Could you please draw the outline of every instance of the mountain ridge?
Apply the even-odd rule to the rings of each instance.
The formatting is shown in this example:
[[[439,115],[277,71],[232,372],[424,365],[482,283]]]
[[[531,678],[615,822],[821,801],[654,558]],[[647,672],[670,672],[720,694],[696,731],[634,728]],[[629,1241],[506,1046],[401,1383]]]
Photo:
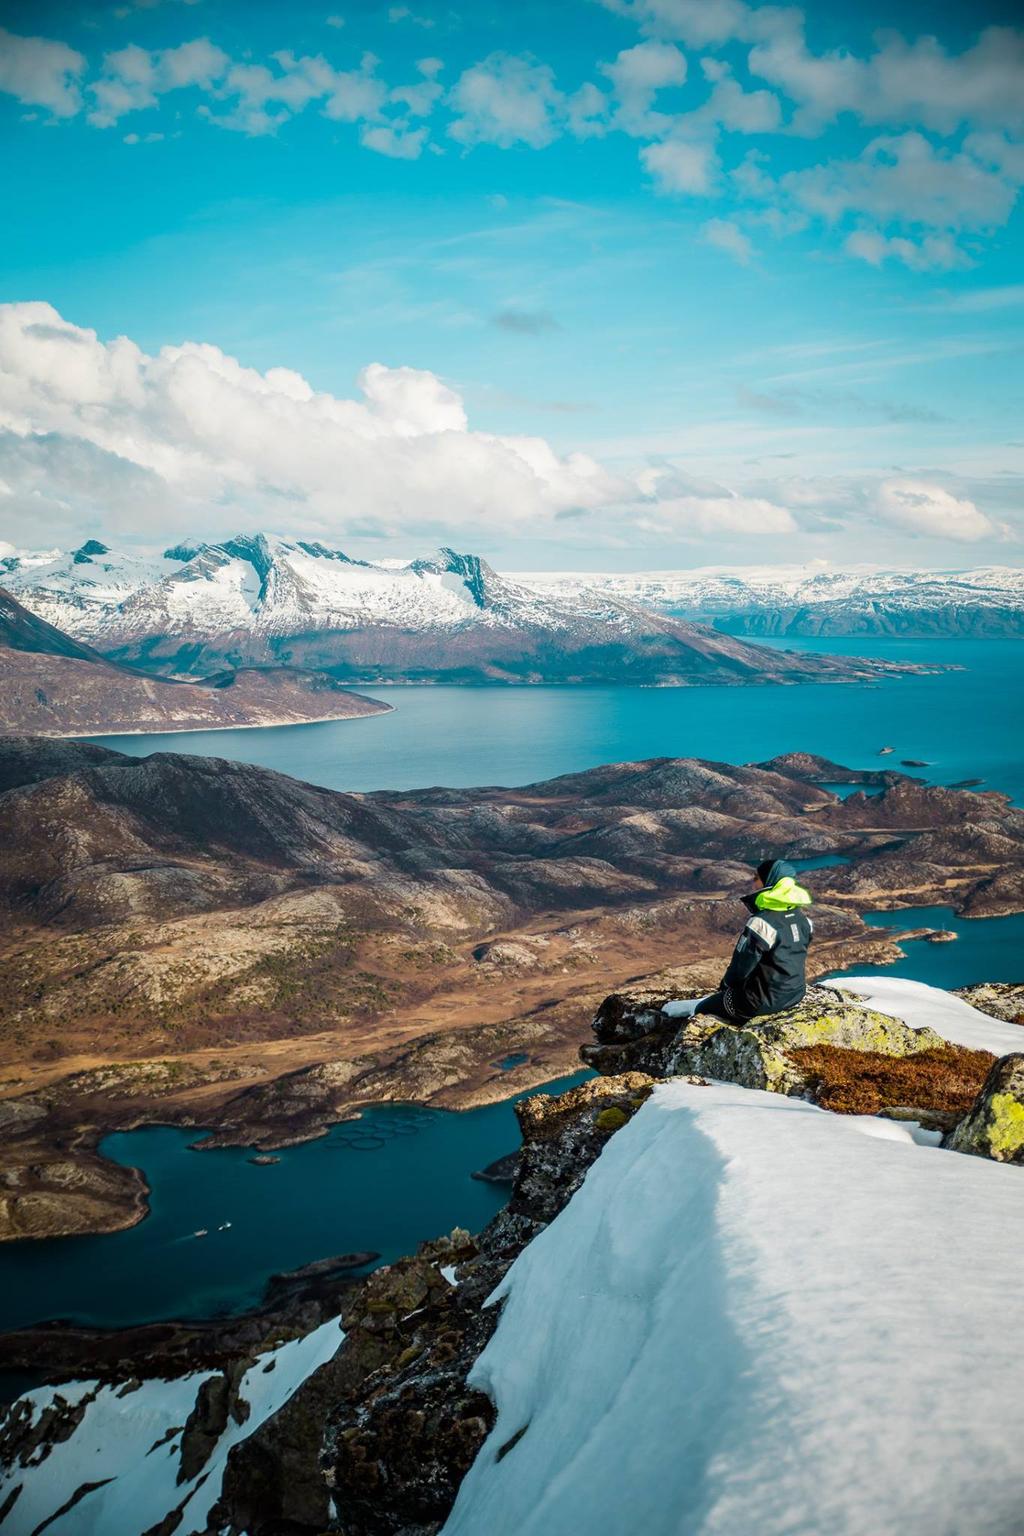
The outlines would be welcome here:
[[[538,588],[565,597],[584,586],[650,605],[660,611],[703,620],[722,632],[745,636],[852,637],[878,635],[912,638],[1024,636],[1024,568],[988,566],[962,570],[910,571],[880,567],[826,568],[813,564],[802,566],[696,568],[692,570],[627,573],[535,573],[529,578]]]
[[[551,591],[498,573],[481,557],[447,548],[400,565],[360,561],[322,544],[261,533],[238,535],[221,543],[181,543],[155,558],[116,553],[95,540],[69,553],[12,556],[0,563],[0,573],[28,608],[114,660],[145,665],[149,670],[190,676],[222,667],[292,665],[322,670],[350,682],[628,683],[657,686],[859,680],[917,666],[792,652],[759,646],[615,593],[578,586],[571,592]]]
[[[228,669],[189,681],[153,676],[133,666],[114,662],[29,611],[0,586],[0,731],[67,737],[98,734],[167,733],[193,729],[217,729],[304,723],[388,712],[390,706],[346,690],[331,677],[296,668]]]

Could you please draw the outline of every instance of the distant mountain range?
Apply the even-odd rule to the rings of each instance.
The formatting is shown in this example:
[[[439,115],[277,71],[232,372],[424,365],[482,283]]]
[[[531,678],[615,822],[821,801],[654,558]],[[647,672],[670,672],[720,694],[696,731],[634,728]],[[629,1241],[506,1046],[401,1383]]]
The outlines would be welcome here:
[[[224,671],[189,683],[152,676],[131,667],[107,661],[100,653],[37,617],[0,587],[0,732],[26,732],[51,736],[174,731],[306,722],[381,713],[390,706],[348,691],[332,677],[285,667]]]
[[[710,623],[719,631],[748,636],[806,636],[989,637],[1024,636],[1024,568],[988,567],[958,571],[906,571],[864,568],[843,571],[812,566],[714,568],[623,574],[579,573],[535,573],[515,578],[564,601],[585,589],[649,605],[662,612]]]
[[[180,543],[154,558],[116,551],[92,539],[72,552],[17,553],[0,560],[0,579],[30,611],[113,660],[179,676],[199,675],[225,667],[294,666],[326,671],[339,680],[373,682],[629,683],[664,686],[850,680],[888,671],[884,663],[786,652],[750,644],[654,606],[647,595],[594,590],[582,577],[544,582],[500,576],[480,557],[448,550],[403,564],[360,561],[319,543],[260,533],[213,544]]]

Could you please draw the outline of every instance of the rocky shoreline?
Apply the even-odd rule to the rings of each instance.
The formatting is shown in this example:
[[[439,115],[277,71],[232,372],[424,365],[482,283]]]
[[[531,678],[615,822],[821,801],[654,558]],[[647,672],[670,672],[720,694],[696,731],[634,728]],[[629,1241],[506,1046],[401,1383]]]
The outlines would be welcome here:
[[[167,1124],[197,1131],[191,1151],[250,1146],[253,1162],[274,1161],[272,1153],[319,1139],[366,1108],[393,1103],[412,1103],[459,1112],[505,1101],[578,1069],[583,1025],[576,1021],[564,1034],[549,1015],[539,1032],[533,1020],[425,1036],[403,1050],[341,1063],[319,1063],[236,1092],[211,1105],[203,1079],[172,1104],[158,1097],[140,1104],[137,1095],[119,1102],[104,1095],[104,1122],[82,1126],[83,1098],[74,1093],[40,1117],[17,1116],[18,1099],[0,1101],[0,1127],[12,1136],[11,1146],[29,1172],[0,1174],[0,1217],[10,1196],[33,1201],[36,1230],[17,1230],[0,1225],[0,1241],[24,1240],[45,1241],[55,1236],[112,1234],[132,1228],[149,1215],[149,1189],[142,1169],[110,1161],[97,1150],[107,1134]],[[814,976],[854,964],[893,964],[902,956],[901,939],[938,938],[936,930],[865,930],[860,934],[819,946]],[[712,991],[721,969],[717,962],[667,969],[644,981],[668,991]],[[526,1059],[510,1070],[493,1070],[497,1055],[515,1053],[518,1046]],[[600,993],[572,997],[572,1010],[594,1010]]]

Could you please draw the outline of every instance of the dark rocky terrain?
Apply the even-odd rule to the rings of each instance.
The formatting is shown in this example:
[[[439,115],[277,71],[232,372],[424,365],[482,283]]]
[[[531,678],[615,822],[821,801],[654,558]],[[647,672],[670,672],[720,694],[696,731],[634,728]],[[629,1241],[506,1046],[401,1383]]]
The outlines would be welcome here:
[[[506,1098],[572,1069],[584,1024],[608,989],[662,973],[679,995],[713,988],[744,915],[736,897],[750,887],[750,864],[781,848],[794,858],[839,852],[851,863],[816,871],[815,973],[897,957],[900,932],[866,929],[859,911],[942,902],[973,914],[1021,910],[1024,816],[1000,795],[936,789],[888,769],[859,774],[802,753],[743,767],[678,758],[616,764],[524,787],[342,795],[248,765],[161,753],[140,760],[81,743],[0,739],[0,912],[0,1109],[7,1127],[0,1163],[0,1237],[114,1229],[140,1219],[146,1195],[138,1176],[100,1161],[93,1150],[102,1131],[155,1121],[206,1127],[206,1145],[241,1144],[266,1149],[314,1136],[358,1104],[403,1099],[455,1108]],[[848,778],[867,786],[844,801],[818,785]],[[497,1064],[512,1054],[523,1059],[507,1072]]]
[[[928,1028],[914,1029],[834,987],[812,988],[801,1007],[742,1029],[715,1019],[669,1020],[660,1008],[676,989],[665,979],[606,997],[593,1020],[592,1042],[581,1053],[600,1075],[557,1097],[541,1094],[516,1105],[522,1137],[508,1206],[476,1237],[460,1230],[423,1244],[416,1254],[354,1281],[336,1267],[296,1279],[294,1293],[276,1306],[213,1324],[169,1324],[105,1334],[92,1330],[34,1329],[0,1338],[0,1367],[33,1364],[48,1380],[65,1380],[88,1362],[89,1378],[122,1383],[121,1394],[137,1391],[141,1380],[216,1372],[197,1387],[194,1410],[173,1432],[181,1485],[202,1474],[227,1427],[249,1415],[242,1380],[270,1350],[337,1315],[345,1334],[333,1356],[308,1375],[289,1400],[231,1448],[206,1530],[248,1536],[314,1536],[331,1530],[349,1536],[438,1536],[469,1468],[495,1422],[494,1404],[466,1379],[502,1315],[488,1300],[513,1261],[565,1208],[608,1143],[644,1106],[659,1078],[683,1075],[699,1087],[707,1077],[807,1099],[833,1111],[913,1119],[941,1130],[948,1150],[1013,1163],[1024,1161],[1024,1053],[1001,1058],[949,1045]],[[9,1466],[12,1493],[44,1463],[50,1446],[74,1432],[86,1404],[58,1400],[38,1421],[20,1404],[0,1416],[0,1458]],[[869,1083],[873,1103],[843,1099],[851,1083]],[[173,1512],[151,1530],[172,1531],[177,1523]],[[516,1434],[496,1454],[508,1454]]]
[[[578,617],[571,627],[555,627],[516,615],[510,622],[432,630],[368,620],[350,628],[307,629],[294,633],[237,631],[166,635],[157,631],[113,642],[107,654],[114,660],[136,663],[158,672],[202,673],[231,664],[264,668],[284,665],[321,670],[350,685],[382,683],[634,685],[660,686],[751,685],[861,681],[937,669],[913,662],[888,662],[768,648],[719,632],[704,624],[653,612],[632,611],[626,624],[616,623],[617,614]]]
[[[0,588],[0,730],[58,736],[156,732],[294,723],[386,713],[387,705],[346,690],[334,677],[295,667],[225,669],[191,681],[155,677],[130,666],[115,663],[29,612]]]

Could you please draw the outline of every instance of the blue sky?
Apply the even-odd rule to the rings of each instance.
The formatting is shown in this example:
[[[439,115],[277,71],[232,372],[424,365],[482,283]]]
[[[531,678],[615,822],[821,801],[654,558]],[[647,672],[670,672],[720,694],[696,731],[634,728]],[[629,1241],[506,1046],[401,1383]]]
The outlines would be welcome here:
[[[564,0],[554,3],[243,5],[227,0],[77,5],[0,4],[0,114],[7,209],[0,275],[0,539],[38,547],[93,536],[142,544],[257,527],[320,537],[364,556],[414,553],[442,540],[477,550],[505,567],[606,569],[819,560],[941,566],[1022,562],[1024,245],[1018,191],[1024,180],[1024,34],[1009,3],[765,6],[738,0]]]

